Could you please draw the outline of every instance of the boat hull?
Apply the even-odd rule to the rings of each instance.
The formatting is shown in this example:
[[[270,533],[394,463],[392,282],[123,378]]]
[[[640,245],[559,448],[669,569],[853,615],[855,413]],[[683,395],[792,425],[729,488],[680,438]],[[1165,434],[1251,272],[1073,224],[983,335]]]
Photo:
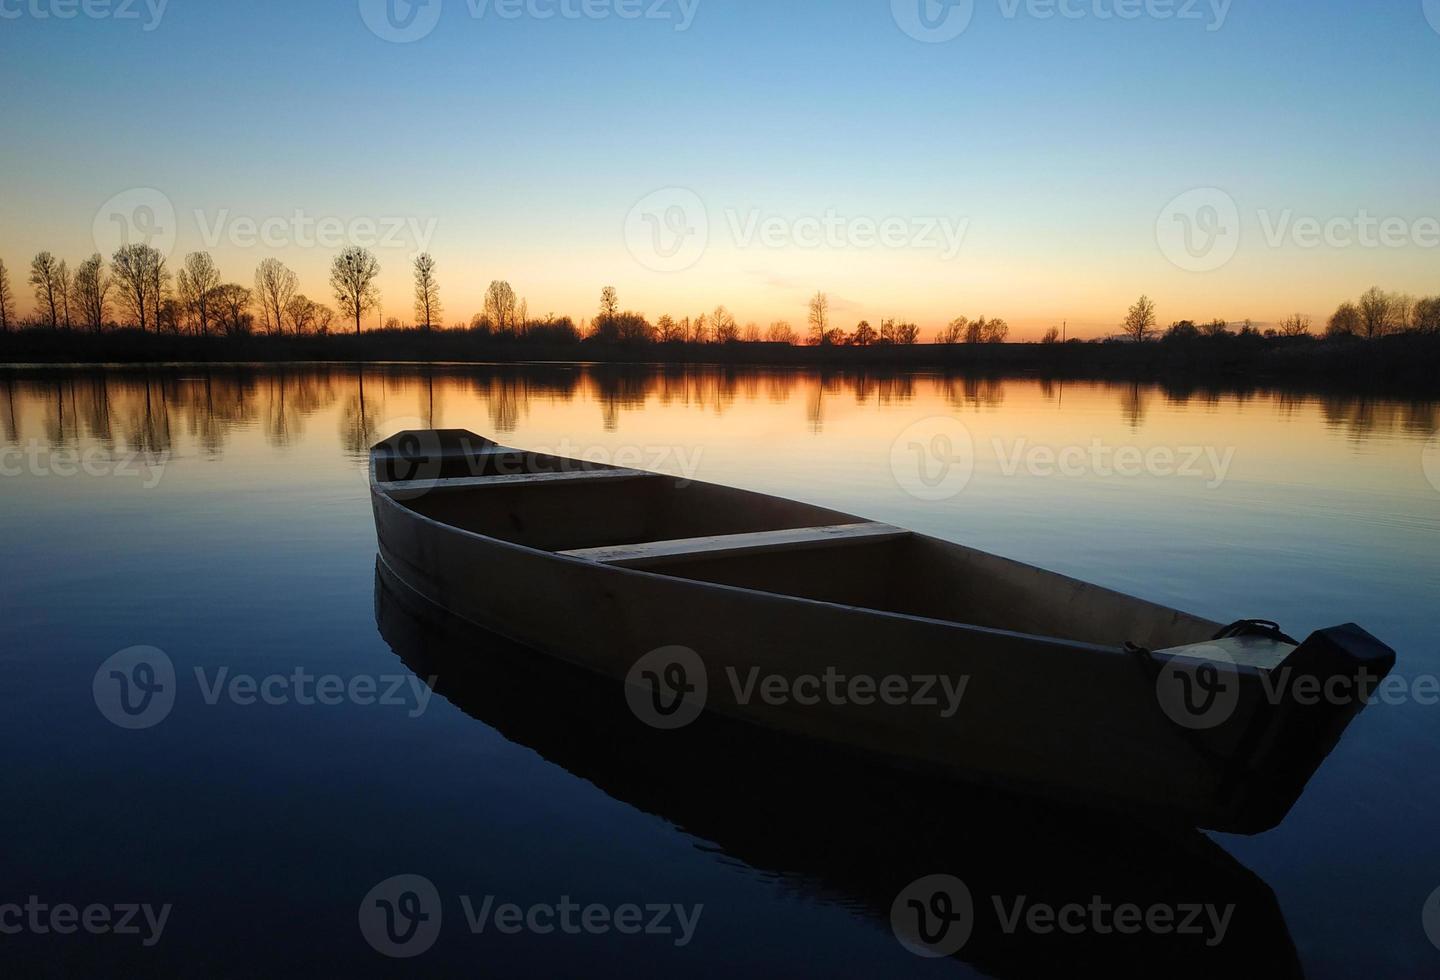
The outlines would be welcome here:
[[[381,559],[390,573],[428,600],[490,631],[635,689],[638,666],[658,651],[691,650],[690,697],[709,711],[794,736],[845,746],[911,769],[1217,830],[1254,834],[1280,822],[1356,710],[1331,711],[1277,731],[1277,719],[1290,719],[1266,692],[1265,672],[1243,662],[1226,666],[1237,693],[1222,722],[1202,730],[1178,723],[1156,694],[1169,658],[1147,650],[1066,640],[895,613],[588,561],[469,531],[427,516],[372,477],[372,496]],[[1174,613],[1189,633],[1215,625]],[[1100,604],[1124,597],[1094,589]],[[1353,671],[1355,664],[1343,661],[1329,670]],[[1160,608],[1129,599],[1148,613]]]

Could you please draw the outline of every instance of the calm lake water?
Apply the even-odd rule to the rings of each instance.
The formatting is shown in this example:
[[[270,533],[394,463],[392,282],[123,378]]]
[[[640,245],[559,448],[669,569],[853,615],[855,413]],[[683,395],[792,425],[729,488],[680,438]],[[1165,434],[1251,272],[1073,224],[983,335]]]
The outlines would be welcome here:
[[[0,935],[0,973],[186,975],[462,973],[470,975],[1030,975],[1089,968],[1120,974],[1253,969],[1321,976],[1440,974],[1423,911],[1440,883],[1440,644],[1434,622],[1440,590],[1440,406],[1348,396],[903,375],[533,365],[454,367],[0,371],[0,537],[5,543],[3,611],[0,902],[172,906],[157,943],[138,935]],[[1219,620],[1274,618],[1293,635],[1355,620],[1398,650],[1402,695],[1363,713],[1280,829],[1252,838],[1169,834],[864,771],[707,724],[676,740],[640,728],[617,693],[409,605],[380,582],[364,466],[368,446],[397,429],[464,427],[517,447],[547,449],[789,496],[976,546]],[[951,959],[925,960],[900,947],[889,927],[890,902],[909,881],[932,872],[958,875],[979,895],[1057,903],[1199,901],[1236,907],[1227,939],[1213,947],[1173,937],[986,935]],[[388,960],[370,947],[357,917],[367,891],[402,873],[433,881],[444,908],[437,942],[418,961]],[[109,657],[137,645],[162,649],[176,667],[173,709],[149,728],[120,728],[96,692]],[[560,907],[667,905],[666,933],[610,927],[472,931],[461,897],[481,906]],[[905,453],[918,436],[953,465],[918,482]],[[346,688],[336,704],[317,703],[321,677]],[[231,696],[234,677],[254,678],[253,698]]]

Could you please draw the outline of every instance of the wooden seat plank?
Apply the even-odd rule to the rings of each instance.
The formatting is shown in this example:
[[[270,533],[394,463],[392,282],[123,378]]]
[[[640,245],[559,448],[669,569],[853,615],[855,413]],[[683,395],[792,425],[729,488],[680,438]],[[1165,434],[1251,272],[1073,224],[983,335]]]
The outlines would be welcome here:
[[[652,568],[699,558],[712,559],[797,550],[809,550],[884,542],[909,536],[913,532],[882,523],[860,523],[660,541],[559,552],[563,556],[624,568]]]

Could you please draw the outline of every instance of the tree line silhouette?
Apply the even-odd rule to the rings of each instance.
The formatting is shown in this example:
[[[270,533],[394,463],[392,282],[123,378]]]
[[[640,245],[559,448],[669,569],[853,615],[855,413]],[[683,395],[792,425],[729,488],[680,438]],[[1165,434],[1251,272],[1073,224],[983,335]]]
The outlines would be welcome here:
[[[1440,334],[1440,296],[1421,299],[1372,287],[1356,302],[1344,301],[1327,322],[1322,336],[1329,340],[1374,339],[1401,334]],[[1142,296],[1128,311],[1121,325],[1121,337],[1134,343],[1152,340],[1175,341],[1231,338],[1281,340],[1317,339],[1311,317],[1299,313],[1286,317],[1276,326],[1260,329],[1249,318],[1232,330],[1229,322],[1221,317],[1201,324],[1191,319],[1175,321],[1162,334],[1159,330],[1155,304],[1148,296]],[[1056,331],[1053,327],[1044,342],[1055,342]]]
[[[180,268],[172,273],[164,254],[148,244],[129,244],[118,248],[108,261],[97,252],[74,267],[44,250],[31,260],[28,283],[33,289],[36,311],[24,320],[18,319],[8,269],[0,258],[0,333],[15,327],[84,328],[96,333],[126,327],[154,333],[243,336],[260,329],[269,334],[329,334],[337,316],[334,309],[311,300],[298,290],[298,276],[277,259],[265,259],[256,269],[253,288],[224,281],[212,257],[206,251],[187,254]],[[329,280],[341,316],[354,321],[358,334],[363,316],[377,305],[379,262],[364,248],[347,248],[334,259]],[[425,260],[433,277],[433,261],[424,255],[416,262],[418,276]]]
[[[172,273],[165,256],[151,245],[133,244],[120,247],[108,261],[97,252],[74,268],[46,250],[33,257],[28,275],[36,310],[25,319],[18,318],[8,270],[0,259],[0,333],[16,328],[85,329],[95,333],[129,328],[145,333],[198,336],[325,336],[352,322],[357,335],[363,332],[363,318],[379,307],[379,261],[365,248],[346,248],[332,263],[329,281],[336,308],[314,301],[300,291],[298,276],[278,259],[267,258],[257,266],[252,287],[225,281],[209,252],[194,252]],[[820,292],[809,302],[809,333],[804,339],[788,321],[775,321],[764,329],[753,321],[742,327],[725,306],[694,316],[661,315],[653,324],[643,313],[621,309],[615,288],[604,288],[596,316],[577,325],[569,316],[530,317],[526,300],[506,281],[496,280],[486,289],[482,311],[448,329],[469,332],[478,338],[548,343],[655,344],[757,344],[835,346],[914,345],[921,339],[918,325],[897,319],[883,319],[878,330],[863,320],[850,332],[831,326],[828,297]],[[384,321],[382,331],[441,330],[443,310],[436,260],[427,252],[414,259],[414,324],[408,326],[393,316]],[[940,343],[1002,342],[1009,333],[1004,321],[981,318],[973,324],[963,316],[942,333]]]
[[[151,245],[123,245],[107,261],[97,252],[74,267],[45,250],[32,259],[27,280],[33,291],[35,311],[26,318],[18,317],[8,269],[0,258],[0,333],[21,327],[78,328],[96,333],[126,328],[165,336],[325,336],[346,329],[362,335],[364,318],[379,307],[379,262],[367,248],[347,247],[332,262],[329,281],[334,307],[312,300],[299,290],[299,277],[276,258],[260,261],[251,286],[225,281],[209,252],[191,252],[172,274],[165,256]],[[577,344],[642,345],[766,344],[783,346],[856,347],[912,346],[921,342],[917,324],[896,318],[881,319],[878,329],[865,319],[849,330],[834,324],[828,294],[818,291],[809,301],[804,335],[786,321],[741,326],[725,306],[694,316],[661,315],[653,324],[643,313],[622,309],[615,288],[604,288],[596,316],[577,325],[569,316],[530,317],[527,301],[506,281],[496,279],[485,291],[482,311],[447,329],[467,332],[478,340],[525,341],[553,345]],[[1373,339],[1403,333],[1440,334],[1440,297],[1418,298],[1372,288],[1356,301],[1342,303],[1322,331],[1329,340]],[[1117,334],[1097,340],[1130,342],[1241,339],[1297,340],[1316,337],[1310,316],[1295,314],[1264,330],[1251,322],[1177,320],[1161,331],[1154,301],[1144,295],[1127,312]],[[442,329],[443,308],[437,262],[427,252],[414,259],[414,325],[406,325],[392,315],[381,330],[429,332]],[[942,346],[1006,344],[1011,330],[1005,319],[956,317],[934,335],[934,343]],[[1043,344],[1082,343],[1053,326],[1042,337]]]

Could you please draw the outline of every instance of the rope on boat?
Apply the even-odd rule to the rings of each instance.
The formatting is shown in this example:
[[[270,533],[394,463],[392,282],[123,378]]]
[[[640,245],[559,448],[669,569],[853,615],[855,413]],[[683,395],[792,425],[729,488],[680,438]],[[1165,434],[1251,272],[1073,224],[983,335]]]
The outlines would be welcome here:
[[[1284,633],[1278,623],[1268,620],[1248,619],[1238,621],[1223,628],[1211,639],[1216,640],[1248,636],[1258,636],[1299,646],[1299,641]]]

